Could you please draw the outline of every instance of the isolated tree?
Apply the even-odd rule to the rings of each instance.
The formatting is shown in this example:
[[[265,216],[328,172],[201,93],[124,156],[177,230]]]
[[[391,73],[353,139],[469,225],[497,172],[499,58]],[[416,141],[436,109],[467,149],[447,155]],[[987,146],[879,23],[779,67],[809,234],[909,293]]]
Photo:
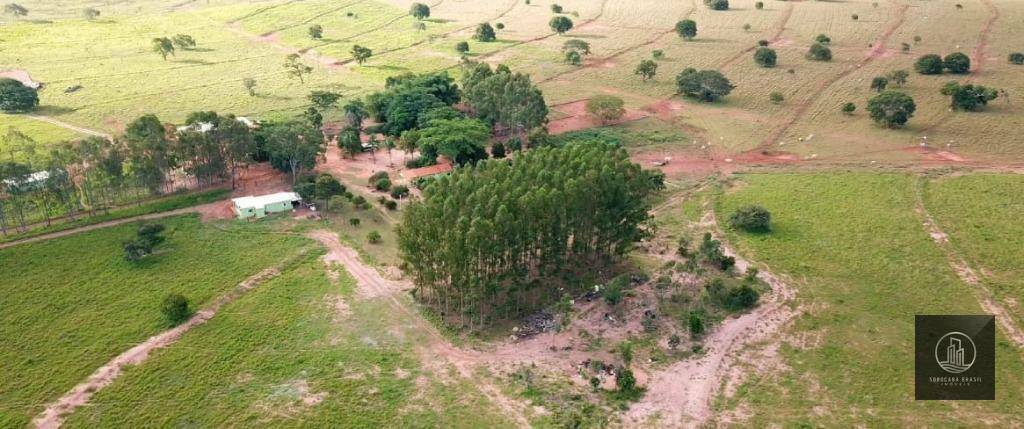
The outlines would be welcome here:
[[[652,51],[652,58],[658,60],[662,60],[665,56],[664,51],[660,49],[657,49]]]
[[[173,293],[165,297],[161,305],[161,312],[170,325],[175,326],[185,322],[191,316],[191,312],[188,301],[185,297],[179,294]]]
[[[271,164],[274,168],[287,173],[291,173],[293,184],[297,183],[299,177],[304,170],[312,169],[323,152],[323,134],[320,130],[301,122],[282,122],[269,124],[260,129]]]
[[[832,53],[830,49],[826,46],[820,43],[815,43],[810,46],[809,50],[806,55],[805,55],[807,59],[817,61],[831,61],[832,57]]]
[[[1008,55],[1008,60],[1011,64],[1018,65],[1024,65],[1024,53],[1020,52],[1015,52]]]
[[[552,30],[559,34],[563,34],[573,28],[573,24],[572,20],[565,16],[556,16],[549,21],[549,25]]]
[[[591,45],[587,42],[583,40],[579,39],[570,39],[563,43],[562,50],[564,52],[575,51],[582,55],[587,55],[591,54]]]
[[[769,232],[771,229],[770,223],[771,219],[771,215],[769,211],[763,207],[758,205],[746,205],[735,210],[729,217],[729,224],[731,228],[751,232]]]
[[[0,111],[7,113],[14,113],[27,112],[35,109],[39,103],[38,94],[36,89],[26,86],[20,81],[13,79],[0,77]]]
[[[727,95],[735,88],[728,79],[717,70],[706,70],[698,71],[692,68],[687,68],[680,73],[676,78],[677,91],[682,94],[707,102],[712,102]]]
[[[586,111],[591,115],[599,119],[604,124],[617,120],[623,117],[625,113],[624,102],[621,98],[609,95],[596,95],[588,100],[585,105]]]
[[[556,14],[561,14],[563,11],[563,7],[560,5],[556,4],[552,4],[550,7],[551,11]]]
[[[942,87],[941,93],[951,97],[951,107],[956,110],[973,111],[980,111],[984,109],[988,102],[997,98],[999,93],[997,89],[971,84],[962,85],[958,82],[954,81],[950,81]]]
[[[564,53],[564,62],[568,64],[575,65],[582,65],[582,58],[580,52],[573,50],[571,50]]]
[[[488,23],[482,23],[477,26],[473,38],[480,42],[494,42],[496,39],[496,35],[494,30],[492,26]]]
[[[704,0],[704,3],[709,9],[721,11],[729,9],[729,4],[728,0]]]
[[[970,59],[967,55],[959,52],[948,54],[943,60],[943,68],[951,73],[958,74],[965,74],[969,72],[971,64]]]
[[[752,27],[751,24],[747,23],[745,23],[742,27],[744,31],[750,31]]]
[[[926,75],[934,75],[942,73],[944,66],[942,58],[938,55],[934,54],[929,54],[920,57],[915,63],[915,69],[918,73]]]
[[[365,63],[372,55],[372,49],[368,48],[358,45],[353,45],[350,52],[353,58],[357,63],[361,65]]]
[[[898,87],[901,87],[906,84],[909,77],[909,72],[905,70],[896,70],[891,72],[886,76],[889,81]]]
[[[821,44],[825,45],[829,45],[831,41],[830,37],[825,34],[820,34],[815,37],[814,41]]]
[[[337,143],[339,148],[350,158],[354,158],[356,154],[361,153],[363,149],[362,142],[360,136],[359,130],[354,127],[346,127],[339,132]]]
[[[159,54],[165,61],[168,55],[174,55],[175,51],[174,45],[171,39],[164,37],[152,39],[151,46],[152,51]]]
[[[189,50],[194,49],[197,45],[196,41],[191,35],[183,34],[176,34],[172,39],[173,45],[179,49],[185,50]]]
[[[757,45],[761,47],[765,47],[769,46],[770,42],[768,40],[762,39],[757,42]]]
[[[912,47],[909,43],[903,42],[901,42],[901,52],[905,53],[909,53],[910,52]]]
[[[296,53],[292,53],[287,56],[284,66],[288,74],[299,79],[301,84],[305,82],[303,76],[312,73],[313,68],[303,63],[300,58],[300,55]]]
[[[328,173],[321,173],[316,178],[314,182],[314,192],[315,198],[324,202],[324,206],[326,210],[330,210],[330,202],[334,196],[343,195],[346,191],[345,186],[340,183],[335,177]]]
[[[311,39],[318,40],[322,39],[323,33],[323,27],[319,24],[314,24],[308,27],[308,33]]]
[[[756,63],[762,67],[771,68],[776,66],[777,59],[777,55],[774,49],[764,47],[760,47],[755,51],[754,55],[754,59]]]
[[[28,9],[16,3],[9,3],[4,5],[3,9],[4,13],[13,17],[16,19],[25,16],[29,13]]]
[[[94,20],[99,17],[101,13],[97,10],[93,8],[86,8],[82,10],[82,16],[87,20]]]
[[[841,107],[841,111],[845,114],[850,115],[854,113],[856,109],[856,105],[855,104],[851,102],[847,102]]]
[[[643,60],[635,67],[634,74],[641,76],[643,81],[647,81],[655,76],[657,72],[658,65],[655,61],[651,60]]]
[[[421,20],[429,17],[431,13],[430,7],[428,5],[421,3],[413,3],[410,8],[409,14],[415,18]]]
[[[774,91],[769,94],[769,100],[774,104],[781,104],[784,100],[785,99],[783,94],[782,93],[777,91]]]
[[[243,86],[247,92],[251,96],[255,96],[256,94],[255,90],[257,86],[257,81],[253,78],[249,77],[243,79]]]
[[[309,101],[316,107],[321,110],[327,110],[336,106],[337,102],[341,99],[341,94],[330,91],[315,90],[310,93],[308,97]]]
[[[695,21],[689,19],[685,19],[677,22],[675,26],[675,30],[678,35],[685,40],[692,40],[697,34],[697,25]]]
[[[857,14],[852,14],[851,16],[852,20],[856,21],[859,20],[859,15]]]
[[[359,99],[354,99],[345,104],[342,109],[346,119],[351,126],[357,130],[361,129],[364,120],[368,114],[365,103]]]
[[[877,92],[881,92],[885,90],[888,85],[889,81],[887,77],[881,76],[875,76],[872,80],[870,87]]]
[[[470,46],[468,42],[464,41],[461,41],[456,44],[455,48],[457,52],[461,54],[465,54],[469,52],[470,50]]]
[[[886,90],[868,100],[867,109],[870,116],[875,122],[888,128],[898,128],[903,126],[913,115],[916,109],[916,105],[911,97],[904,93],[892,90]]]

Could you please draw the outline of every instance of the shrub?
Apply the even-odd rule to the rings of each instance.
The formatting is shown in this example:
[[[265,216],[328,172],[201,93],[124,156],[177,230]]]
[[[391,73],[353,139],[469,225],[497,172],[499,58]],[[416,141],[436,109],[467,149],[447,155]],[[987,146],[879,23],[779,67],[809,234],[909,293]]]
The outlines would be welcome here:
[[[830,37],[824,34],[820,34],[815,37],[815,42],[825,45],[829,45],[831,41]]]
[[[760,47],[755,51],[754,55],[754,59],[756,63],[762,67],[769,68],[775,67],[777,60],[777,56],[776,52],[772,49],[767,47]]]
[[[381,242],[382,238],[379,232],[375,231],[370,231],[367,235],[367,241],[372,244],[376,244]]]
[[[610,95],[595,95],[586,102],[585,107],[587,113],[597,118],[603,123],[608,123],[622,118],[625,113],[624,102],[621,98]]]
[[[582,57],[580,53],[574,50],[570,50],[565,52],[564,57],[564,62],[571,65],[577,65],[577,66],[582,64]]]
[[[903,126],[913,115],[916,109],[916,105],[910,96],[901,92],[890,90],[886,90],[872,98],[868,101],[867,108],[871,118],[877,123],[889,128],[898,128]]]
[[[950,81],[941,88],[941,93],[951,97],[951,107],[957,110],[974,111],[979,111],[984,109],[988,102],[998,97],[998,91],[993,88],[988,88],[981,85],[976,85],[970,84],[962,85],[956,81]]]
[[[500,23],[496,23],[495,28],[499,30],[503,30],[505,27],[505,25],[504,24],[499,22]]]
[[[633,373],[630,369],[623,367],[619,367],[616,373],[616,383],[618,398],[625,400],[634,400],[638,398],[641,392],[641,391],[636,385],[636,380]]]
[[[832,55],[830,48],[820,43],[815,43],[810,46],[809,50],[806,55],[806,59],[817,61],[831,61]]]
[[[376,183],[378,180],[383,179],[389,179],[389,174],[385,171],[378,171],[371,175],[368,179],[368,183],[372,185]]]
[[[759,293],[747,284],[743,284],[738,287],[730,288],[725,297],[724,304],[727,309],[735,311],[749,308],[755,305],[759,298]]]
[[[467,41],[461,41],[457,43],[455,47],[456,51],[462,54],[468,53],[470,51],[470,47]]]
[[[685,95],[697,98],[702,101],[708,102],[712,102],[729,94],[735,87],[722,73],[716,70],[706,70],[698,71],[692,68],[686,68],[676,78],[677,91]]]
[[[664,58],[664,51],[660,49],[658,49],[652,51],[652,58],[657,59],[659,60]]]
[[[718,10],[720,11],[729,9],[729,4],[728,0],[704,0],[704,4],[709,8],[713,10]]]
[[[552,4],[550,8],[553,13],[559,14],[563,12],[563,7],[560,5],[556,4]]]
[[[383,202],[384,207],[388,210],[393,211],[397,209],[398,208],[398,204],[396,201],[392,200],[388,200]]]
[[[849,115],[853,113],[856,109],[856,105],[855,104],[851,102],[847,102],[842,106],[841,111],[845,114]]]
[[[623,294],[620,286],[613,281],[608,284],[601,292],[602,297],[605,302],[610,306],[614,306],[621,302],[623,297]]]
[[[308,33],[311,38],[317,40],[321,39],[323,34],[323,27],[318,24],[312,24],[308,29]]]
[[[762,10],[764,7],[764,3],[761,1],[757,1],[754,5],[756,10]]]
[[[704,319],[701,313],[691,311],[688,317],[688,326],[691,337],[699,337],[705,330]]]
[[[481,42],[492,42],[496,40],[496,36],[494,30],[489,23],[480,23],[477,27],[473,38]]]
[[[349,221],[350,225],[354,227],[358,227],[359,226],[361,222],[359,218],[350,218]]]
[[[729,217],[729,224],[732,228],[749,232],[770,232],[771,213],[762,206],[754,205],[748,205],[739,208]]]
[[[506,157],[506,147],[501,141],[497,141],[492,144],[490,151],[492,157],[498,159]]]
[[[970,58],[966,55],[959,52],[948,54],[943,60],[943,68],[954,74],[967,74],[970,70]]]
[[[775,91],[771,93],[770,93],[769,97],[770,101],[774,104],[781,104],[784,100],[784,96],[781,92]]]
[[[685,19],[677,22],[675,26],[675,30],[678,35],[685,40],[692,40],[697,34],[697,25],[695,21],[689,19]]]
[[[177,325],[185,321],[191,316],[191,312],[187,299],[182,295],[172,293],[165,297],[161,305],[161,312],[169,324],[173,325]]]
[[[859,20],[859,15],[857,14],[852,14],[851,17],[853,21]]]
[[[926,75],[934,75],[942,73],[944,66],[942,58],[938,55],[934,54],[929,54],[920,57],[915,63],[915,69],[918,73]]]
[[[572,29],[574,25],[571,19],[567,17],[563,16],[555,16],[549,21],[549,25],[552,30],[559,34],[562,34]]]
[[[396,200],[404,198],[408,196],[410,192],[408,187],[404,185],[397,185],[392,188],[390,194],[392,198],[396,199]]]
[[[770,42],[768,40],[762,39],[757,42],[758,46],[765,47],[769,46]]]
[[[386,178],[382,178],[374,182],[374,188],[378,191],[388,191],[391,187],[391,183],[390,179]]]
[[[873,78],[870,86],[873,91],[880,92],[885,90],[888,85],[889,81],[887,77],[881,76],[877,76]]]
[[[1015,52],[1008,55],[1008,60],[1011,64],[1020,65],[1024,65],[1024,53],[1019,52]]]

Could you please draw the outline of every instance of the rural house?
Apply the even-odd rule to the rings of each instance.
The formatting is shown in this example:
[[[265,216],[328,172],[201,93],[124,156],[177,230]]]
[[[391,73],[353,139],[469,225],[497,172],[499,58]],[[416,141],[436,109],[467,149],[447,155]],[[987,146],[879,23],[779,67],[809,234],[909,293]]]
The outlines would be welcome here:
[[[258,218],[262,218],[269,214],[293,210],[294,208],[301,200],[300,196],[294,192],[279,192],[279,193],[257,196],[249,196],[232,199],[233,203],[234,209],[239,219]]]

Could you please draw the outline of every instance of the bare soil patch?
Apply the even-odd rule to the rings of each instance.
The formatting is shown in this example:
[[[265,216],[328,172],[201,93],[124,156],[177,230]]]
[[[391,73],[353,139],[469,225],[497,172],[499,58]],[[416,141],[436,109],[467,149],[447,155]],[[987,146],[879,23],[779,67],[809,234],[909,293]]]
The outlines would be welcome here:
[[[639,120],[649,116],[645,111],[627,108],[624,116],[620,119],[616,121],[607,123],[601,123],[601,121],[589,115],[586,111],[586,104],[587,100],[581,100],[552,107],[554,109],[567,115],[567,117],[549,122],[548,129],[551,134],[559,134],[602,126],[613,125]]]

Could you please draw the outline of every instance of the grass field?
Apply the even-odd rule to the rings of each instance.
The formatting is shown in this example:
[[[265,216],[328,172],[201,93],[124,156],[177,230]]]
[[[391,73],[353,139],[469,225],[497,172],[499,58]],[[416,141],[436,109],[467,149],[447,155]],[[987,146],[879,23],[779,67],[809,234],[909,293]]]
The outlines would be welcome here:
[[[752,174],[739,176],[736,187],[717,198],[716,213],[723,220],[740,204],[761,203],[773,213],[773,232],[766,235],[731,234],[731,238],[745,254],[788,276],[796,283],[802,315],[796,320],[779,350],[783,363],[777,373],[757,369],[758,363],[750,363],[751,381],[739,389],[734,397],[719,403],[720,408],[751,416],[746,424],[760,426],[778,422],[787,427],[805,425],[887,427],[926,426],[954,423],[967,426],[1007,427],[1021,415],[1024,364],[1018,351],[997,333],[997,401],[948,403],[913,400],[913,326],[915,314],[983,314],[969,288],[958,280],[944,256],[925,231],[915,211],[914,175],[846,173],[840,174]],[[999,205],[999,197],[986,204]]]
[[[471,42],[470,57],[509,65],[541,82],[549,103],[557,104],[603,93],[619,95],[636,109],[674,96],[674,75],[686,67],[719,69],[736,84],[736,90],[722,102],[705,104],[679,99],[681,124],[701,131],[700,139],[734,153],[778,140],[774,150],[791,152],[801,158],[845,162],[908,162],[921,157],[909,149],[926,140],[934,147],[954,151],[968,158],[990,162],[1021,159],[1020,139],[1016,137],[1023,116],[1017,100],[1021,69],[1006,63],[1006,55],[1021,44],[1012,24],[1024,17],[1024,7],[1010,0],[876,2],[871,0],[839,2],[766,2],[763,10],[754,9],[754,0],[734,0],[730,11],[712,11],[697,1],[667,3],[651,0],[626,3],[576,0],[560,3],[577,27],[564,35],[554,35],[547,26],[551,2],[435,3],[425,31],[415,30],[406,12],[411,1],[351,1],[179,2],[150,0],[133,6],[111,6],[110,18],[88,23],[68,11],[89,2],[62,2],[56,6],[30,1],[43,17],[69,18],[46,23],[27,20],[0,28],[7,47],[0,54],[0,67],[25,69],[49,86],[43,91],[41,113],[87,127],[114,132],[140,113],[155,112],[167,121],[181,121],[190,110],[209,109],[261,117],[296,114],[305,104],[305,94],[311,89],[331,89],[353,98],[380,87],[388,75],[453,68],[460,61],[453,44],[471,38],[473,25],[483,21],[505,24],[496,43]],[[918,113],[902,131],[877,128],[864,113],[871,78],[898,69],[909,69],[920,54],[967,52],[982,69],[968,76],[923,76],[913,73],[903,89],[917,100]],[[995,100],[985,113],[950,113],[938,87],[954,77],[1009,90],[1010,98]],[[151,37],[190,33],[200,42],[198,51],[180,51],[166,62],[148,50]],[[317,68],[304,84],[284,74],[283,57],[294,50],[309,50],[306,60]],[[593,52],[580,68],[562,63],[561,44],[572,37],[590,41]],[[810,62],[802,57],[816,34],[829,34],[835,59],[830,62]],[[769,40],[780,55],[775,69],[761,69],[752,62],[750,49],[760,39]],[[657,48],[666,54],[653,81],[643,82],[632,71]],[[47,142],[68,137],[46,126],[17,120],[12,124]],[[376,55],[365,65],[327,65],[336,61],[347,62],[354,43],[372,48]],[[698,23],[698,38],[686,43],[671,30],[676,20],[691,18]],[[258,80],[257,97],[247,97],[240,81],[248,76]],[[314,23],[324,26],[324,39],[310,40],[306,29]],[[853,116],[840,114],[838,107],[849,100],[860,107]],[[771,92],[782,92],[786,100],[777,106],[767,99]],[[82,90],[65,95],[63,88],[82,84]],[[901,53],[901,43],[912,44],[909,53]]]
[[[160,220],[166,227],[166,241],[156,254],[137,263],[125,262],[120,244],[133,236],[136,225],[126,225],[104,229],[46,242],[22,245],[0,250],[0,270],[3,274],[0,290],[7,302],[0,318],[1,369],[5,375],[0,387],[0,427],[22,426],[49,401],[54,400],[114,356],[167,327],[159,310],[160,303],[168,293],[180,293],[186,296],[194,307],[200,307],[247,277],[286,258],[308,242],[302,238],[227,233],[200,223],[195,215]],[[243,227],[252,230],[267,230],[270,226],[255,224]]]
[[[1024,323],[1024,312],[1021,307],[1024,303],[1024,226],[1019,216],[1024,212],[1024,177],[1017,175],[978,174],[952,177],[941,177],[927,184],[924,196],[926,207],[950,238],[954,248],[976,268],[985,283],[1019,323]]]
[[[353,280],[343,273],[338,281],[328,280],[321,261],[310,259],[223,309],[222,314],[191,333],[172,348],[157,353],[142,367],[131,370],[113,385],[97,394],[91,406],[75,414],[66,427],[186,426],[199,427],[245,426],[251,427],[509,427],[472,386],[461,380],[442,381],[422,368],[411,347],[422,338],[386,314],[390,310],[380,302],[355,300]]]

